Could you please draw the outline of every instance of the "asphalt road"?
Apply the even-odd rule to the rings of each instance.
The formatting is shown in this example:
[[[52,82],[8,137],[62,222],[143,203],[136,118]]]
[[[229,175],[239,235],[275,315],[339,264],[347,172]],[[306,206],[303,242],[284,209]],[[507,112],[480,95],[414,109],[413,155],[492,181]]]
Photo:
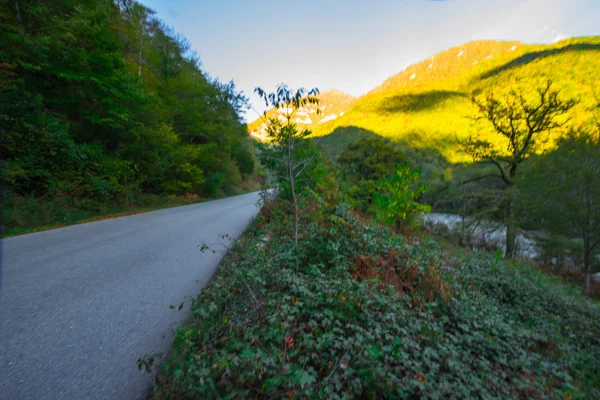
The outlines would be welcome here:
[[[258,192],[226,199],[111,219],[10,238],[3,240],[3,285],[0,289],[0,399],[133,399],[146,397],[151,377],[138,371],[135,361],[144,355],[169,350],[172,330],[189,315],[189,311],[176,312],[168,307],[180,303],[186,296],[197,294],[214,273],[223,253],[200,252],[197,246],[204,242],[210,245],[220,242],[219,235],[225,233],[233,237],[239,236],[257,211]]]

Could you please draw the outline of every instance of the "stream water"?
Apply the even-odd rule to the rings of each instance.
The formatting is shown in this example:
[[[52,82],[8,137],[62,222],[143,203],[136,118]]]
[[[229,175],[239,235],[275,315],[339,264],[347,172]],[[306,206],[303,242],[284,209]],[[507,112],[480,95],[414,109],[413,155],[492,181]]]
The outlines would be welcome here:
[[[488,247],[505,249],[506,227],[500,224],[489,221],[478,221],[473,219],[465,218],[455,214],[435,213],[431,213],[422,215],[425,226],[429,228],[433,228],[439,224],[446,226],[450,232],[461,234],[480,244],[484,244]],[[517,235],[517,252],[519,257],[536,258],[539,254],[535,241],[531,238],[526,233]]]

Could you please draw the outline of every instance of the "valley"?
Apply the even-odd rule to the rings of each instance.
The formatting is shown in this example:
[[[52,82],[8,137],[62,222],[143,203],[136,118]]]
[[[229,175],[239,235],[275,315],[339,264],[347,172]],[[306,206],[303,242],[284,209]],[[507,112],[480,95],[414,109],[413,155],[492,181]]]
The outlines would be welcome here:
[[[2,191],[0,289],[0,397],[12,399],[362,399],[600,399],[600,169],[600,37],[597,32],[600,7],[593,2],[480,1],[320,2],[177,2],[158,0],[18,0],[0,3],[0,146]]]

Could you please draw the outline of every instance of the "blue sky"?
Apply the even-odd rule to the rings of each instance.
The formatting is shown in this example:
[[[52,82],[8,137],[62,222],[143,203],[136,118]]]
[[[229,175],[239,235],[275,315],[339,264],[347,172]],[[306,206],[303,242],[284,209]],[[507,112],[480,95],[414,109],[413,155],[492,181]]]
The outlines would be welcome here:
[[[600,0],[303,0],[141,0],[143,4],[156,11],[158,17],[188,39],[200,58],[206,71],[224,81],[234,80],[239,88],[250,96],[257,85],[271,91],[277,83],[284,82],[293,87],[317,87],[321,90],[336,89],[356,95],[362,95],[411,64],[418,62],[440,51],[468,41],[485,39],[516,40],[526,43],[549,43],[564,37],[591,35],[600,35]],[[252,96],[256,108],[262,109],[256,98]],[[256,116],[249,114],[247,118],[251,121]]]

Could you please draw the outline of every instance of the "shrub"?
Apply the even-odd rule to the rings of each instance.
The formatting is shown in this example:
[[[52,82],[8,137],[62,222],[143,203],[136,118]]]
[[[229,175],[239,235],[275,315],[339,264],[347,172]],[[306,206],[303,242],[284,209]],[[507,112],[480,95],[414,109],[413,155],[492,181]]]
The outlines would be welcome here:
[[[349,187],[349,194],[354,206],[363,211],[367,211],[371,204],[376,181],[393,174],[392,166],[406,161],[406,156],[401,152],[392,147],[388,142],[378,138],[364,138],[347,146],[342,152],[338,160],[339,165],[342,173],[342,177]]]
[[[210,197],[216,197],[219,191],[223,185],[225,178],[225,174],[222,172],[217,172],[212,175],[206,179],[204,183],[204,187]]]
[[[240,144],[232,148],[232,154],[236,162],[238,167],[241,174],[246,175],[250,175],[254,172],[255,166],[255,160],[250,146],[244,146]]]
[[[431,211],[431,207],[426,204],[419,203],[417,198],[428,191],[428,186],[418,182],[420,177],[420,170],[412,170],[406,162],[405,164],[396,166],[395,173],[389,177],[385,177],[376,181],[376,191],[374,195],[375,203],[375,210],[376,214],[382,222],[389,224],[400,225],[402,224],[410,226],[417,224],[418,220],[414,217],[421,213]]]

